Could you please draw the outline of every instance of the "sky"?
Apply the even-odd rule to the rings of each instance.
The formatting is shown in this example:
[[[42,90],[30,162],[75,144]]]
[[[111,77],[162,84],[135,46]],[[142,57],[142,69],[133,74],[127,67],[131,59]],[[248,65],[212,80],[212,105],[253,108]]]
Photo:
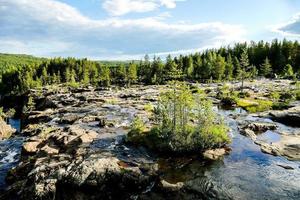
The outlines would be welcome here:
[[[300,0],[294,0],[0,0],[0,52],[7,53],[27,54],[45,57],[73,57],[106,60],[122,60],[141,59],[146,54],[164,57],[169,54],[174,55],[191,53],[217,47],[231,45],[238,42],[280,39],[286,38],[292,40],[298,40],[300,36]]]

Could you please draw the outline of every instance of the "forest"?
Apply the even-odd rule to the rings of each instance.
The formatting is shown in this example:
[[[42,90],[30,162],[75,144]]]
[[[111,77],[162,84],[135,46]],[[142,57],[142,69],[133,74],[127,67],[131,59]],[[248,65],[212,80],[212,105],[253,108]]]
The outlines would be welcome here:
[[[91,61],[87,59],[63,58],[54,58],[50,59],[21,55],[0,54],[0,92],[3,94],[17,94],[26,92],[28,89],[47,85],[65,83],[70,86],[74,87],[91,84],[98,86],[108,86],[112,84],[125,85],[129,86],[136,83],[145,84],[163,84],[171,80],[180,80],[198,82],[214,82],[236,80],[243,80],[249,78],[253,79],[258,77],[277,78],[288,78],[293,79],[300,76],[300,44],[296,41],[289,41],[285,39],[283,41],[273,40],[271,43],[262,41],[258,42],[242,43],[238,43],[232,46],[224,47],[217,49],[212,49],[188,55],[180,55],[172,58],[170,55],[164,61],[159,57],[150,58],[147,54],[142,61],[122,62],[111,62]]]

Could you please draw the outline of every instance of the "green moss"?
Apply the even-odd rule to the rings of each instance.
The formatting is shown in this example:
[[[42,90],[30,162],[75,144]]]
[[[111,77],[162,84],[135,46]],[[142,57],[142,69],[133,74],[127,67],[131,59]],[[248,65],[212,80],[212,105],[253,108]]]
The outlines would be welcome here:
[[[247,111],[251,113],[261,112],[269,110],[271,110],[273,105],[273,102],[269,100],[261,100],[243,99],[239,99],[237,102],[237,104],[238,106],[243,108]]]

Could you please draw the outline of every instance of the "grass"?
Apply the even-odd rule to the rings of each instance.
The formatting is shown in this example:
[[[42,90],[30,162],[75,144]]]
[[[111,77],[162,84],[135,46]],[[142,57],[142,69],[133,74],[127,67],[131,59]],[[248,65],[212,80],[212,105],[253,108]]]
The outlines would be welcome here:
[[[269,100],[251,99],[240,99],[236,101],[238,106],[243,108],[247,111],[251,113],[261,112],[269,110],[271,110],[273,105],[273,102]]]

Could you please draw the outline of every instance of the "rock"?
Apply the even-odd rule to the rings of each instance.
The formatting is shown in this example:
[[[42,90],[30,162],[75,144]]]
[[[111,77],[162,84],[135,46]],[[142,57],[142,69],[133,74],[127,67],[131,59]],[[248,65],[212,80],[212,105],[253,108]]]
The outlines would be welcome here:
[[[251,130],[255,132],[260,132],[258,133],[266,132],[268,130],[273,130],[277,129],[277,125],[272,123],[260,122],[253,122],[249,124],[246,127]]]
[[[36,110],[42,111],[45,110],[49,108],[57,108],[57,106],[51,99],[47,98],[39,98],[41,99],[37,99],[35,100],[36,106],[35,104]]]
[[[277,156],[283,156],[290,160],[300,160],[300,136],[298,135],[281,135],[281,140],[275,143],[271,143],[271,144],[261,141],[255,141],[255,143],[259,145],[261,148],[262,152]]]
[[[245,129],[243,129],[240,131],[242,135],[248,136],[249,137],[254,141],[255,141],[257,137],[255,133],[253,133],[255,132],[247,128]]]
[[[296,106],[296,107],[289,108],[288,110],[278,111],[271,111],[269,114],[271,119],[275,121],[277,121],[286,125],[297,127],[300,127],[300,106]]]
[[[257,134],[265,132],[269,130],[273,130],[277,129],[277,125],[272,123],[260,122],[252,122],[245,125],[240,128],[240,132],[241,134],[249,137],[254,141],[257,139]]]
[[[72,124],[80,118],[76,115],[74,114],[67,114],[69,115],[65,115],[60,119],[60,123],[63,124]]]
[[[160,181],[161,187],[164,187],[162,188],[166,189],[170,191],[177,191],[181,189],[184,185],[184,183],[182,182],[178,182],[175,184],[170,183],[164,180],[162,180]]]
[[[59,154],[57,153],[59,153],[59,149],[52,147],[51,147],[47,145],[45,145],[42,149],[41,147],[41,151],[49,155]]]
[[[206,150],[203,154],[204,158],[211,160],[217,160],[224,156],[227,153],[225,149],[223,148],[218,148],[220,149],[216,149]]]
[[[83,143],[91,143],[96,137],[97,139],[98,134],[97,133],[93,131],[89,131],[89,132],[80,136],[80,141]]]
[[[44,122],[44,123],[48,122],[52,119],[51,115],[52,115],[54,111],[52,109],[48,109],[44,111],[34,111],[30,112],[30,114],[27,120],[27,123],[30,124],[35,124]]]
[[[2,139],[6,139],[10,137],[12,134],[16,132],[16,129],[12,128],[10,125],[6,124],[6,123],[0,116],[0,140]]]
[[[38,151],[38,147],[41,143],[41,141],[29,141],[27,142],[26,142],[23,144],[22,151],[23,154],[29,154],[36,153]]]

